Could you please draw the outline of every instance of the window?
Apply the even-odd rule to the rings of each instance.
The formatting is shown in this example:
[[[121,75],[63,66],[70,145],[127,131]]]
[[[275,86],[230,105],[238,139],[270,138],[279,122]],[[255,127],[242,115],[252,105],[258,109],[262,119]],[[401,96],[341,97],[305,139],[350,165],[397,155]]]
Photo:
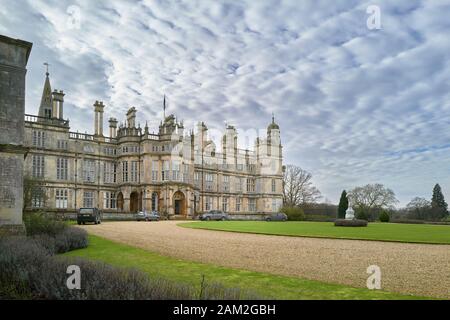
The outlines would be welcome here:
[[[115,183],[116,181],[116,175],[117,167],[116,163],[110,162],[105,162],[103,163],[104,171],[104,176],[103,174],[104,183]]]
[[[104,200],[103,207],[106,209],[116,209],[116,194],[113,192],[104,192]]]
[[[237,169],[238,171],[242,171],[243,169],[243,164],[237,164]]]
[[[67,150],[68,148],[68,142],[64,140],[58,140],[57,143],[57,148],[60,149]]]
[[[88,145],[84,145],[83,147],[83,151],[86,153],[94,153],[95,151],[95,150],[94,146]]]
[[[45,203],[45,191],[39,188],[34,188],[36,189],[32,190],[31,203],[33,208],[40,208],[44,207]]]
[[[38,178],[43,178],[44,176],[45,163],[44,162],[44,156],[42,155],[33,155],[32,162],[32,173],[33,177]]]
[[[124,182],[128,182],[128,163],[127,161],[123,161],[122,164],[122,181]]]
[[[152,200],[151,204],[152,208],[153,211],[157,211],[158,209],[158,193],[154,192],[152,193],[151,202]]]
[[[152,181],[158,181],[158,177],[159,165],[158,161],[154,160],[153,162],[152,160]]]
[[[184,164],[183,167],[183,181],[185,182],[189,182],[189,166],[188,164]]]
[[[172,164],[172,178],[174,181],[178,181],[180,178],[180,162],[178,161],[173,161]]]
[[[271,184],[272,193],[275,193],[276,191],[276,180],[274,179],[272,179]]]
[[[110,156],[115,155],[116,155],[116,149],[111,147],[105,147],[103,151],[105,152],[103,153]]]
[[[162,181],[165,181],[169,180],[170,169],[169,168],[169,161],[165,161],[167,160],[163,161],[163,166],[162,177]]]
[[[213,174],[209,173],[207,173],[205,174],[206,186],[206,190],[213,190],[214,178]]]
[[[237,212],[241,211],[241,199],[242,198],[238,197],[236,199],[236,208],[235,208]]]
[[[230,185],[229,180],[230,182],[230,177],[228,175],[224,175],[223,178],[223,190],[224,192],[228,192],[230,189]]]
[[[91,191],[86,191],[88,192],[84,192],[83,197],[83,207],[90,208],[94,207],[93,206],[94,193]]]
[[[242,192],[242,178],[240,177],[236,177],[236,192]]]
[[[138,182],[138,161],[132,161],[131,164],[131,177],[130,175],[131,182]]]
[[[83,164],[83,176],[84,182],[95,182],[95,160],[88,159],[84,159]]]
[[[66,158],[57,158],[57,179],[60,180],[67,180],[68,178],[68,159]]]
[[[67,209],[68,205],[68,190],[66,189],[56,189],[55,192],[56,208]]]
[[[227,197],[223,197],[222,200],[222,211],[227,212],[228,210],[228,199]]]
[[[47,118],[51,118],[52,114],[52,110],[50,109],[44,109],[44,117]]]
[[[38,147],[45,147],[45,132],[41,131],[33,131],[33,135],[32,140],[33,146]]]
[[[205,197],[205,210],[207,211],[212,210],[212,197]]]
[[[272,212],[277,212],[279,208],[278,207],[277,199],[272,199]]]
[[[200,172],[196,172],[198,171],[194,172],[194,180],[195,184],[199,184],[200,178]]]
[[[247,178],[247,192],[254,192],[255,190],[255,179],[251,178]]]
[[[249,211],[251,212],[255,212],[256,210],[256,199],[252,198],[250,198],[249,201]]]

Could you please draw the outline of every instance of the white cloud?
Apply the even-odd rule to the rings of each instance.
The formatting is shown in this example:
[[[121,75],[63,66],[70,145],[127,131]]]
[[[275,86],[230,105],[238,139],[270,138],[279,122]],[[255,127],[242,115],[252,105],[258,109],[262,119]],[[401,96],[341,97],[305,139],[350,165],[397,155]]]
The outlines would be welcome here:
[[[327,197],[336,201],[342,189],[365,183],[381,182],[394,189],[403,204],[416,195],[429,197],[434,183],[439,182],[450,197],[450,181],[448,174],[450,131],[446,115],[450,108],[450,94],[448,87],[450,45],[448,16],[450,1],[377,1],[381,8],[382,29],[374,31],[366,28],[368,1],[258,1],[138,1],[103,2],[95,1],[1,1],[0,33],[34,42],[28,69],[26,111],[36,114],[43,83],[43,61],[51,63],[52,86],[66,91],[66,116],[70,117],[73,130],[92,131],[92,105],[95,100],[103,100],[107,106],[105,114],[123,120],[126,110],[131,106],[137,107],[139,120],[143,126],[146,120],[155,130],[162,116],[162,95],[168,95],[169,111],[174,113],[190,127],[198,120],[205,120],[211,127],[222,128],[225,120],[244,131],[250,129],[265,129],[273,111],[282,128],[285,162],[300,165],[313,173],[315,182]],[[67,26],[69,6],[77,6],[80,10],[79,29]]]

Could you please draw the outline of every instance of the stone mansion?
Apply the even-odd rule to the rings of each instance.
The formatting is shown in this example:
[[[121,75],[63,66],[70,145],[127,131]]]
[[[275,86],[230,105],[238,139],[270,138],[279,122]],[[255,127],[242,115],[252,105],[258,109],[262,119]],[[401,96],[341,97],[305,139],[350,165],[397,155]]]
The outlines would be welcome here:
[[[64,91],[52,91],[47,71],[38,115],[25,115],[25,144],[29,151],[25,159],[25,175],[41,180],[45,191],[32,194],[30,207],[70,213],[81,207],[99,207],[103,212],[132,213],[142,210],[158,210],[162,215],[191,217],[203,211],[219,209],[234,215],[260,215],[276,211],[282,206],[282,151],[279,126],[272,120],[267,129],[267,136],[256,139],[253,151],[239,149],[237,145],[237,130],[231,125],[226,126],[220,149],[208,138],[206,125],[201,121],[195,129],[185,133],[183,124],[172,115],[167,116],[161,123],[157,134],[150,133],[147,124],[143,129],[136,125],[136,110],[133,106],[127,111],[125,123],[121,124],[114,118],[109,118],[109,137],[103,134],[103,116],[105,105],[100,101],[94,102],[94,134],[89,134],[70,131],[69,121],[63,118]]]

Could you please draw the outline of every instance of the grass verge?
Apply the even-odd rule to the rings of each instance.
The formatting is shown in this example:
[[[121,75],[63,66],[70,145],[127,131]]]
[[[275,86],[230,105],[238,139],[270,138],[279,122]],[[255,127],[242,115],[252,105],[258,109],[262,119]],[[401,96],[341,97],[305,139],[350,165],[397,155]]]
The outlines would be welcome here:
[[[369,223],[367,227],[337,227],[331,222],[310,222],[300,221],[276,222],[254,221],[204,221],[198,222],[180,223],[179,226],[192,228],[236,232],[275,235],[328,238],[368,240],[413,243],[438,244],[450,244],[450,226],[444,225],[406,224],[384,223]]]
[[[104,262],[118,267],[134,267],[152,276],[158,276],[200,287],[203,274],[207,281],[220,283],[228,288],[243,288],[261,297],[266,297],[270,299],[374,299],[424,299],[420,297],[381,291],[377,291],[315,281],[292,277],[282,276],[224,267],[178,259],[160,255],[149,251],[118,243],[96,236],[90,235],[88,248],[71,251],[63,255],[70,257],[80,257]]]

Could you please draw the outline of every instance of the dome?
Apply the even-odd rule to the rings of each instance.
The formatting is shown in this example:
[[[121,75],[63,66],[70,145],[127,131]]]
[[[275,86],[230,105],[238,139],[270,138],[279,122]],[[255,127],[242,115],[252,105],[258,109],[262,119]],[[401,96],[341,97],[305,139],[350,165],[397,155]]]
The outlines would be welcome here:
[[[274,129],[280,130],[278,129],[280,129],[278,124],[275,123],[274,119],[274,115],[272,115],[272,121],[269,125],[267,129],[268,132]]]

